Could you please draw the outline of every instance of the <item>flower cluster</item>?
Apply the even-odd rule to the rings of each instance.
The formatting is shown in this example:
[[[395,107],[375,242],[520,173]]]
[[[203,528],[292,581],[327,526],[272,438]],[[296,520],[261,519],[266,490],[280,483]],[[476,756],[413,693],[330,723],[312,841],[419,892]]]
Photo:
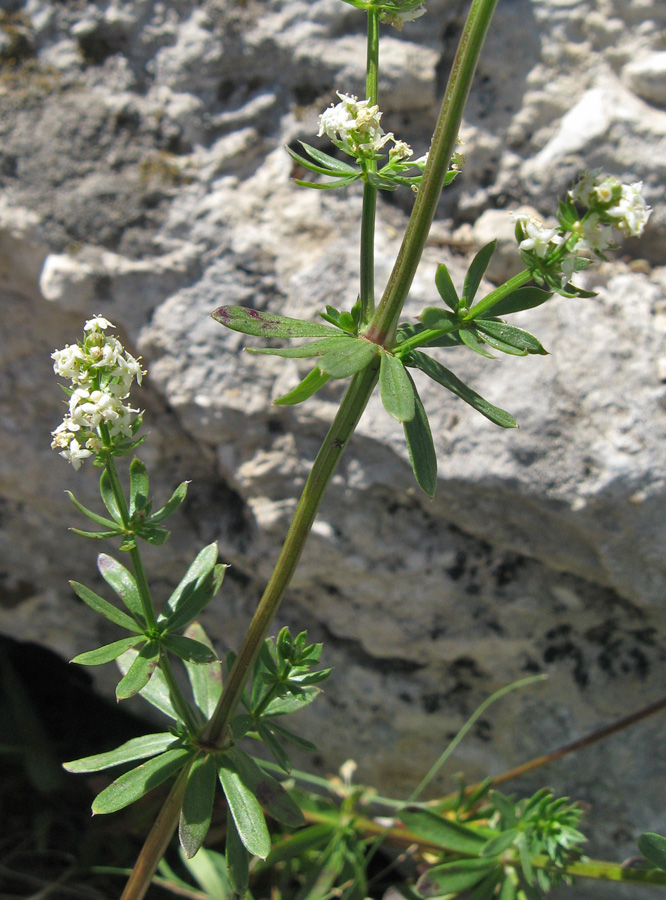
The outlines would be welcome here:
[[[622,182],[615,177],[606,175],[597,170],[584,174],[569,192],[569,198],[575,203],[585,207],[587,211],[580,223],[579,235],[583,244],[595,253],[602,253],[606,249],[613,247],[613,229],[628,237],[637,237],[642,234],[651,212],[642,194],[642,182],[627,184]]]
[[[424,4],[420,4],[403,9],[393,8],[388,8],[382,11],[381,21],[394,27],[400,32],[406,22],[410,22],[424,15],[426,11]]]
[[[71,381],[71,386],[65,389],[69,397],[68,411],[63,421],[52,433],[52,446],[78,470],[83,460],[113,446],[120,440],[132,437],[139,411],[123,403],[128,397],[135,378],[140,385],[144,373],[139,361],[128,353],[117,338],[104,332],[114,325],[99,315],[84,323],[84,341],[52,353],[55,374]]]
[[[318,137],[326,135],[339,149],[356,159],[375,159],[390,140],[395,144],[391,151],[400,159],[406,159],[412,155],[412,150],[405,142],[397,141],[392,133],[384,133],[380,123],[382,115],[377,105],[371,105],[369,100],[358,100],[356,96],[344,94],[338,91],[339,103],[328,108],[320,115]]]

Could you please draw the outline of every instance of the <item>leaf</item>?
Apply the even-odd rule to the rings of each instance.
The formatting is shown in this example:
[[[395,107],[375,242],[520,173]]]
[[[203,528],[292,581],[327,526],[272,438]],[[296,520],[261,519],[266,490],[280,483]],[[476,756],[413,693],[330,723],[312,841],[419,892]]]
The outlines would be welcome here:
[[[545,302],[552,297],[552,293],[534,286],[525,286],[516,290],[502,299],[496,304],[491,307],[492,315],[502,317],[524,310],[537,307]]]
[[[427,871],[419,880],[416,887],[420,894],[426,897],[437,897],[447,894],[454,894],[472,888],[488,875],[497,865],[496,861],[481,859],[463,859],[437,866]]]
[[[222,692],[222,665],[217,661],[207,664],[195,664],[185,661],[185,666],[195,702],[203,717],[207,721],[214,711]],[[213,651],[213,647],[202,626],[194,621],[185,632],[185,636],[204,644]]]
[[[302,694],[276,698],[272,700],[264,712],[264,717],[270,717],[290,714],[303,708],[313,702],[320,693],[320,690],[316,688],[305,688]]]
[[[188,859],[192,858],[201,847],[210,827],[216,783],[216,768],[214,756],[207,754],[195,759],[193,763],[189,774],[182,805],[179,822],[179,840]]]
[[[427,307],[422,312],[419,317],[422,324],[427,330],[436,330],[445,329],[451,331],[460,328],[461,322],[458,317],[449,312],[438,307]]]
[[[278,764],[285,773],[289,774],[292,768],[291,761],[288,754],[282,745],[276,738],[272,730],[260,720],[256,725],[257,731],[260,737]]]
[[[435,281],[437,289],[441,297],[448,306],[455,312],[458,308],[460,301],[456,290],[454,286],[447,268],[445,264],[440,264],[436,271]]]
[[[311,322],[256,310],[240,306],[228,306],[219,308],[212,313],[212,317],[218,322],[228,328],[245,334],[268,338],[328,337],[339,334],[338,330],[318,322]]]
[[[324,373],[316,366],[298,385],[286,394],[272,401],[276,405],[294,405],[303,402],[318,391],[329,381],[331,376]]]
[[[294,179],[294,183],[303,186],[323,190],[335,189],[349,185],[355,182],[361,177],[360,173],[355,174],[355,175],[329,182],[320,182],[322,183],[309,182],[299,179]]]
[[[379,383],[382,402],[386,411],[399,422],[403,423],[411,421],[415,414],[415,400],[413,383],[406,371],[403,363],[389,352],[382,350],[381,355]]]
[[[467,328],[463,329],[460,329],[459,334],[463,343],[470,349],[482,356],[491,359],[495,359],[495,357],[484,349],[483,345],[473,330]]]
[[[145,508],[148,502],[149,488],[149,480],[146,467],[138,458],[134,458],[131,463],[129,468],[130,484],[130,491],[129,510],[130,516]]]
[[[245,786],[250,790],[264,809],[276,820],[289,827],[298,827],[306,823],[301,810],[278,781],[260,768],[252,757],[236,746],[228,754]]]
[[[269,728],[284,739],[298,748],[308,752],[316,752],[318,748],[315,744],[288,729],[282,725],[276,722],[271,719]]]
[[[162,639],[162,644],[177,656],[182,659],[194,664],[203,665],[212,663],[217,661],[217,654],[205,644],[187,637],[173,634],[165,634]]]
[[[154,672],[147,685],[141,691],[141,697],[171,718],[178,722],[179,718],[172,703],[168,686],[161,671],[158,667]],[[122,673],[126,674],[138,654],[136,650],[129,650],[117,659],[117,665]]]
[[[463,290],[463,298],[465,306],[470,306],[477,292],[479,285],[497,245],[497,240],[493,240],[478,251],[471,264],[465,278]]]
[[[277,356],[285,358],[308,358],[320,356],[329,351],[334,351],[340,347],[344,347],[353,338],[349,335],[339,334],[336,336],[325,338],[302,346],[290,348],[246,348],[246,351],[254,355],[268,355]]]
[[[230,810],[227,812],[227,830],[225,850],[225,855],[229,877],[234,890],[242,897],[247,893],[249,878],[249,866],[248,853],[241,840]]]
[[[192,755],[191,750],[181,748],[167,751],[143,764],[122,775],[97,796],[92,805],[93,814],[108,814],[119,810],[131,804],[167,779],[185,765]]]
[[[218,553],[217,543],[213,542],[202,549],[187,570],[185,574],[171,595],[165,608],[158,618],[158,623],[163,625],[163,631],[173,631],[188,624],[198,613],[208,600],[205,580],[212,572],[216,564]],[[202,606],[191,615],[182,616],[182,607],[186,606],[189,613],[189,606],[197,607],[197,600],[201,599],[201,593],[206,599]],[[194,604],[190,603],[194,597]]]
[[[232,816],[242,843],[250,853],[265,859],[270,851],[271,843],[263,812],[257,799],[245,785],[229,756],[225,754],[218,769],[218,775]]]
[[[121,627],[138,634],[142,633],[143,629],[141,625],[137,624],[136,620],[117,608],[90,589],[83,585],[74,581],[70,581],[70,585],[79,598],[92,609]]]
[[[413,471],[418,484],[429,497],[434,497],[437,485],[437,459],[428,418],[411,376],[407,373],[413,387],[415,406],[415,416],[403,425],[409,455]]]
[[[435,381],[455,394],[491,421],[504,428],[517,427],[515,419],[507,412],[491,404],[457,378],[452,372],[430,357],[417,351],[412,353],[410,357],[414,365]]]
[[[492,871],[467,894],[465,900],[492,900],[496,896],[495,892],[498,884],[502,881],[504,874],[503,869],[498,867],[496,870]]]
[[[111,751],[72,761],[63,763],[63,767],[70,773],[82,773],[95,772],[136,760],[147,758],[161,753],[177,740],[171,732],[146,735],[132,739]]]
[[[369,365],[379,352],[379,346],[367,340],[360,339],[345,339],[345,345],[334,351],[330,351],[321,357],[319,365],[320,370],[334,378],[344,378],[364,369]]]
[[[654,866],[659,869],[666,870],[666,837],[653,833],[642,833],[638,839],[638,847],[642,855]]]
[[[186,497],[189,482],[185,481],[178,486],[164,506],[154,513],[150,515],[149,520],[150,524],[156,524],[165,520],[182,504]]]
[[[97,566],[103,578],[116,593],[125,605],[136,618],[143,622],[143,609],[136,581],[131,573],[117,561],[108,555],[101,553],[97,559]]]
[[[117,524],[116,522],[98,514],[92,511],[87,508],[77,500],[71,491],[64,492],[67,494],[70,500],[81,513],[93,521],[108,528],[114,528]]]
[[[123,525],[123,518],[114,492],[112,483],[107,468],[104,468],[100,478],[100,493],[103,501],[108,511],[117,524]]]
[[[160,647],[158,641],[148,641],[141,649],[127,672],[116,687],[116,700],[128,699],[138,693],[145,687],[152,676],[159,661]]]
[[[518,833],[517,828],[511,828],[489,839],[485,845],[481,848],[480,856],[485,857],[490,857],[499,855],[512,846]]]
[[[202,848],[196,856],[188,860],[181,847],[180,854],[182,862],[191,873],[203,890],[207,900],[233,900],[233,890],[229,882],[224,859],[219,853]]]
[[[119,640],[96,649],[82,653],[73,658],[70,662],[78,664],[94,666],[104,664],[118,658],[129,649],[135,646],[146,639],[138,636]]]
[[[123,528],[119,527],[112,531],[97,532],[87,531],[72,527],[70,530],[77,535],[99,540],[111,538],[119,536],[123,534]]]
[[[487,835],[482,835],[468,827],[439,815],[427,809],[413,807],[398,811],[399,815],[406,827],[420,837],[441,847],[454,852],[473,855],[478,855],[487,841]]]
[[[521,329],[503,322],[496,322],[480,318],[476,320],[477,331],[482,332],[481,336],[484,340],[489,336],[518,349],[533,354],[548,355],[536,337]]]
[[[343,175],[348,174],[360,174],[359,169],[347,163],[321,151],[304,142],[299,142],[306,152],[314,161],[339,174]],[[297,154],[288,149],[288,151],[293,158],[297,158]]]

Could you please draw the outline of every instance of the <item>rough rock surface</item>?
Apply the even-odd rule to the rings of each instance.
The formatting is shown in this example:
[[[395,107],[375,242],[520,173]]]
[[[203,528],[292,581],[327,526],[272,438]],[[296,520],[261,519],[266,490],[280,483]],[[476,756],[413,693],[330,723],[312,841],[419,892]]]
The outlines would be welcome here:
[[[415,490],[401,431],[372,401],[325,503],[280,619],[323,640],[336,673],[304,727],[322,748],[317,764],[329,772],[351,754],[381,789],[407,790],[469,714],[495,688],[527,673],[548,672],[551,680],[490,710],[455,759],[471,778],[495,772],[575,738],[660,696],[666,645],[663,621],[666,452],[666,124],[665,7],[661,0],[508,0],[500,3],[461,131],[467,162],[462,176],[446,191],[406,312],[412,315],[434,300],[433,270],[444,260],[460,282],[472,251],[499,232],[501,244],[488,277],[501,280],[518,265],[505,212],[525,203],[546,218],[579,169],[599,167],[643,183],[654,212],[645,236],[584,275],[597,300],[559,301],[521,315],[551,356],[490,362],[456,350],[446,363],[483,395],[514,413],[521,430],[502,433],[454,398],[419,381],[440,456],[440,486],[432,504]],[[0,14],[0,259],[2,382],[0,452],[2,589],[0,628],[15,637],[39,640],[70,657],[110,633],[68,593],[67,578],[93,582],[95,548],[64,530],[76,520],[61,491],[67,486],[88,506],[96,501],[94,473],[70,471],[47,446],[61,409],[48,353],[77,337],[84,317],[100,311],[116,323],[130,348],[142,353],[151,376],[141,398],[152,433],[143,452],[159,498],[185,477],[193,482],[167,554],[154,555],[156,593],[163,596],[199,545],[215,539],[232,567],[221,600],[205,619],[220,649],[237,641],[263,585],[342,387],[334,383],[302,408],[274,409],[269,402],[296,382],[301,364],[242,354],[244,339],[217,326],[208,316],[218,304],[240,304],[311,317],[327,303],[349,305],[356,296],[359,194],[296,189],[284,144],[314,139],[318,115],[339,90],[363,93],[364,40],[359,12],[337,0],[62,2],[5,3]],[[592,803],[593,853],[632,854],[638,832],[663,829],[664,762],[656,719],[548,771],[553,786]],[[386,127],[425,152],[467,5],[428,0],[428,15],[382,38],[380,96]],[[409,193],[380,199],[377,248],[378,284],[387,279],[412,200]],[[110,690],[112,674],[100,671],[100,686]]]

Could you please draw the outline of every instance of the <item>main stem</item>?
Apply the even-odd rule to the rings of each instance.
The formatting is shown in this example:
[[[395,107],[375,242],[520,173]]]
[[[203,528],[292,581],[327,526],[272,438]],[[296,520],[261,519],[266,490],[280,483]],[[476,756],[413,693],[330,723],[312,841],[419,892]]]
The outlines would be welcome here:
[[[374,285],[374,249],[377,196],[377,189],[366,180],[364,184],[360,245],[360,292],[361,316],[360,321],[363,327],[369,323],[375,308]],[[367,12],[367,58],[366,95],[370,106],[376,105],[378,101],[379,20],[379,11],[371,6]],[[368,170],[375,172],[377,167],[376,160],[368,161]]]

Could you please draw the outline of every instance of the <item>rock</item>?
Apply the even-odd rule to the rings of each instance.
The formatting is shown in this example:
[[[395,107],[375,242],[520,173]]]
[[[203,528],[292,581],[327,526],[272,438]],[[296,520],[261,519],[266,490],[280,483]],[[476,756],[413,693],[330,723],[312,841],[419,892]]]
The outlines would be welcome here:
[[[666,50],[649,54],[626,65],[622,72],[623,79],[631,91],[644,100],[657,106],[662,107],[666,106]]]

